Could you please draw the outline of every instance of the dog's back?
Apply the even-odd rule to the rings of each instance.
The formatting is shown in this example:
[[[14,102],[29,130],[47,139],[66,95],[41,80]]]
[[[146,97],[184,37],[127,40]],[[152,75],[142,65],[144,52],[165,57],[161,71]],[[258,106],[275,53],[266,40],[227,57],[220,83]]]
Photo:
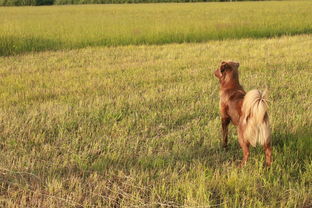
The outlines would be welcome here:
[[[242,111],[241,111],[244,98],[245,94],[246,94],[244,90],[243,90],[240,85],[239,88],[227,90],[223,91],[221,88],[220,99],[221,103],[222,103],[227,107],[223,108],[222,109],[227,112],[225,112],[231,119],[232,122],[236,127],[239,123],[239,121],[242,114]]]

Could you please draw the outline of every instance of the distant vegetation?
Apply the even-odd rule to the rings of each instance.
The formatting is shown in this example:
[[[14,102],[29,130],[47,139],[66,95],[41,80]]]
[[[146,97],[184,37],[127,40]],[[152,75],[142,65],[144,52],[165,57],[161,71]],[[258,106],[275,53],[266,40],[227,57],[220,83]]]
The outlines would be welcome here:
[[[33,7],[0,7],[0,56],[36,51],[81,48],[89,46],[106,46],[152,44],[158,44],[192,42],[201,42],[211,40],[272,37],[284,35],[305,34],[312,32],[312,1],[288,1],[270,2],[261,2],[216,3],[176,4],[146,4],[100,5]]]
[[[5,6],[21,6],[30,5],[34,6],[47,5],[57,4],[55,5],[74,4],[104,4],[125,3],[147,3],[168,2],[221,2],[232,1],[230,0],[0,0],[0,5]],[[253,1],[262,1],[260,0],[250,0]],[[244,0],[237,0],[240,1],[246,1]]]
[[[34,6],[47,5],[51,5],[55,3],[55,0],[0,0],[0,5],[5,6],[28,6],[26,5]]]

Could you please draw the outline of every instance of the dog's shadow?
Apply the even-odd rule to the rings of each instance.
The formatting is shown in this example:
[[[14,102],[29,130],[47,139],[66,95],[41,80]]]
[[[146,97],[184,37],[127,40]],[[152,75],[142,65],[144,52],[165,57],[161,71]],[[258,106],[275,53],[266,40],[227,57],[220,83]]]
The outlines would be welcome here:
[[[312,127],[305,127],[307,128],[302,128],[293,133],[287,133],[273,132],[272,139],[273,152],[275,156],[276,160],[281,160],[276,162],[278,162],[286,168],[290,165],[296,163],[303,169],[305,162],[312,160]]]
[[[242,152],[237,140],[236,134],[230,134],[230,136],[228,147],[225,149],[221,147],[219,142],[211,144],[205,144],[205,142],[200,142],[188,146],[182,145],[179,150],[171,151],[167,151],[163,154],[134,154],[128,157],[123,157],[115,160],[104,155],[100,156],[96,155],[88,155],[94,158],[86,165],[84,170],[93,172],[93,171],[120,170],[129,170],[135,168],[148,171],[156,171],[171,168],[185,167],[190,168],[196,163],[201,164],[213,170],[231,166],[238,167],[242,158]],[[304,128],[294,133],[287,133],[273,132],[272,136],[273,158],[273,167],[276,163],[280,167],[285,170],[295,164],[297,165],[299,169],[304,169],[306,161],[312,160],[312,133],[311,128]],[[259,161],[264,163],[265,158],[263,148],[259,146],[255,148],[251,147],[250,149],[251,153],[247,164],[255,164],[251,161]]]
[[[237,136],[232,135],[227,148],[222,148],[219,143],[212,146],[207,146],[200,144],[185,148],[181,151],[177,151],[167,156],[159,156],[157,155],[149,157],[148,162],[153,160],[162,161],[161,166],[166,169],[169,166],[175,166],[175,163],[183,163],[186,165],[190,165],[195,162],[199,162],[210,168],[215,169],[228,166],[239,166],[242,156],[242,152],[237,140]],[[277,164],[284,169],[286,169],[294,164],[297,164],[299,169],[304,169],[305,163],[307,161],[312,160],[312,128],[307,127],[298,130],[293,133],[282,133],[278,131],[272,133],[273,163],[272,165]],[[263,149],[260,145],[255,148],[251,147],[250,160],[260,160],[264,162],[265,158]],[[138,163],[144,168],[156,168],[152,166],[145,166],[146,163]]]

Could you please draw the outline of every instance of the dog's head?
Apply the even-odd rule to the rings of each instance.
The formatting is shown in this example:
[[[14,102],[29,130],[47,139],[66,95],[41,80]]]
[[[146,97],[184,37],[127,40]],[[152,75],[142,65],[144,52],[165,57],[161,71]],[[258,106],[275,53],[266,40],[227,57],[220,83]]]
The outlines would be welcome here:
[[[228,61],[223,61],[218,69],[216,69],[214,73],[215,75],[220,81],[234,79],[232,78],[236,79],[237,78],[238,80],[238,70],[239,64],[238,62]]]

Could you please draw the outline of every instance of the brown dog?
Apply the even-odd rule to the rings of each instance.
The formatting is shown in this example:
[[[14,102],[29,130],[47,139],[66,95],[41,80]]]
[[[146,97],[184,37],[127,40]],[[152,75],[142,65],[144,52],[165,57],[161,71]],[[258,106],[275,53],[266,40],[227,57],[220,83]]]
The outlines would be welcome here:
[[[237,127],[238,135],[238,140],[243,152],[243,159],[240,165],[243,165],[247,162],[249,154],[249,148],[250,144],[254,147],[258,143],[264,147],[267,167],[271,165],[271,153],[272,155],[269,121],[267,110],[267,105],[266,92],[261,92],[258,90],[252,90],[246,93],[240,84],[238,71],[239,63],[229,61],[228,63],[223,61],[218,69],[214,73],[220,82],[220,108],[222,127],[223,140],[222,143],[223,147],[227,147],[228,137],[228,126],[231,121]]]

